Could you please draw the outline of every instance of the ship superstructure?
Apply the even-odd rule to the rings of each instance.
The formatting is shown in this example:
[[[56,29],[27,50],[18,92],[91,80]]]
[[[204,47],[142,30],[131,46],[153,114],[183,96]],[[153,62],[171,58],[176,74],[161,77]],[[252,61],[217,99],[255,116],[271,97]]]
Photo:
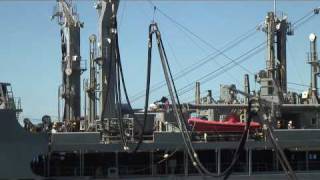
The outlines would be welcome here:
[[[17,174],[5,168],[1,171],[6,172],[5,178],[46,178],[50,179],[69,178],[93,178],[111,179],[120,178],[153,179],[157,178],[176,179],[228,178],[241,179],[270,179],[271,175],[275,179],[314,179],[319,177],[320,163],[320,119],[318,85],[317,79],[319,75],[320,65],[317,54],[317,36],[310,33],[310,51],[307,62],[311,65],[310,89],[302,94],[289,91],[287,87],[287,67],[286,44],[288,35],[293,35],[295,26],[289,22],[287,16],[277,16],[275,12],[268,12],[262,31],[266,33],[266,68],[255,75],[255,81],[260,84],[259,89],[252,91],[248,74],[244,74],[244,89],[240,90],[233,84],[220,86],[220,99],[213,99],[211,90],[203,97],[201,93],[200,82],[196,82],[195,95],[195,103],[184,103],[180,101],[159,27],[154,20],[149,27],[147,74],[144,110],[136,110],[132,108],[126,88],[118,39],[117,13],[119,0],[98,0],[95,6],[98,12],[98,35],[89,36],[89,75],[89,79],[84,81],[86,95],[84,116],[81,118],[80,105],[80,75],[86,69],[81,67],[80,42],[80,29],[82,25],[70,1],[59,0],[56,13],[61,30],[62,64],[63,81],[59,93],[63,100],[63,117],[60,122],[51,122],[50,117],[44,116],[42,126],[37,128],[29,121],[25,121],[25,133],[39,131],[37,137],[32,142],[35,148],[26,150],[30,156],[35,155],[26,169]],[[157,46],[165,81],[169,94],[151,106],[149,104],[152,58],[152,49]],[[231,126],[242,123],[240,129],[232,128],[232,130],[218,129],[227,120]],[[7,122],[15,121],[11,111],[0,111]],[[1,158],[7,164],[14,155],[13,151],[7,158]],[[13,166],[18,163],[27,164],[29,159],[24,157],[23,162],[13,161]],[[0,84],[0,98],[5,97],[2,92],[6,84]],[[250,130],[250,122],[256,124],[254,131]],[[319,7],[311,12],[315,15],[319,14]],[[17,137],[13,140],[25,146]],[[190,117],[198,120],[188,123]],[[9,137],[16,137],[12,132]],[[199,130],[200,125],[205,127]]]

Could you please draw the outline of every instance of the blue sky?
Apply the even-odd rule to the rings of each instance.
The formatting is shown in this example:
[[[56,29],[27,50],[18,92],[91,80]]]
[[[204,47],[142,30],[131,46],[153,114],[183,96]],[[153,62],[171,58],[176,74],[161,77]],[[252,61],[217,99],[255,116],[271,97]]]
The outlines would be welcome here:
[[[0,1],[0,60],[1,64],[0,81],[12,83],[15,95],[22,98],[23,111],[23,117],[40,118],[45,114],[57,117],[57,92],[58,86],[61,82],[60,57],[61,57],[60,46],[59,25],[54,21],[50,21],[55,1]],[[273,9],[273,1],[231,1],[227,2],[219,1],[153,1],[157,6],[164,12],[218,49],[222,47],[228,42],[251,29],[258,24],[264,21],[267,12]],[[121,2],[118,14],[121,53],[129,95],[132,97],[145,88],[148,26],[153,17],[153,8],[148,1],[131,1],[127,0]],[[176,73],[215,51],[207,45],[182,30],[160,13],[156,11],[155,18],[159,25],[172,69]],[[320,35],[320,17],[316,16],[295,31],[295,35],[288,37],[288,81],[303,84],[309,84],[309,67],[306,63],[306,54],[309,50],[308,36],[312,32]],[[90,34],[97,32],[97,12],[93,7],[94,1],[83,1],[75,1],[81,19],[86,24],[82,30],[81,53],[83,59],[88,59],[88,38]],[[277,10],[288,14],[289,21],[294,22],[314,8],[320,6],[318,1],[278,1]],[[212,89],[215,97],[218,97],[219,85],[233,83],[242,88],[244,69],[235,67],[227,72],[221,72],[218,77],[209,81],[202,86],[202,90]],[[176,82],[178,89],[230,61],[224,57],[219,56],[193,72],[185,75]],[[265,40],[265,33],[258,31],[246,41],[227,51],[226,55],[234,59]],[[265,50],[241,64],[254,73],[265,67]],[[154,51],[154,58],[152,82],[156,83],[163,80],[162,72],[156,51]],[[152,94],[151,101],[157,100],[163,95],[167,95],[167,90],[162,88]],[[192,101],[194,92],[190,91],[180,98],[186,101]],[[289,84],[291,90],[301,91],[305,88]],[[143,98],[133,103],[136,107],[141,107],[143,103]],[[258,87],[252,80],[251,88]],[[87,78],[87,72],[82,76]]]

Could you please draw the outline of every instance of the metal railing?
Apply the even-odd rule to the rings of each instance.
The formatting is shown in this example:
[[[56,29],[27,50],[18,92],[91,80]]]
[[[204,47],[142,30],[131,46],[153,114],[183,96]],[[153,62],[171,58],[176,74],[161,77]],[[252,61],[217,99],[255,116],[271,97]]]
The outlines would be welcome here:
[[[103,122],[99,121],[96,121],[97,130],[101,132],[103,132],[103,137],[102,141],[110,143],[111,142],[116,142],[121,141],[121,136],[119,130],[120,127],[118,118],[105,118]],[[125,133],[125,137],[129,140],[133,141],[134,137],[134,119],[132,118],[122,118],[124,126],[123,128]]]

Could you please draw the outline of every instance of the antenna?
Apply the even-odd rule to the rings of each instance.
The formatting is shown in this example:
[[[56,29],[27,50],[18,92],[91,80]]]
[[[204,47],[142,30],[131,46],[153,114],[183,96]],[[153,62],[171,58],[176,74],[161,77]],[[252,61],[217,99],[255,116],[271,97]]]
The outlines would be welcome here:
[[[153,18],[152,23],[156,22],[155,21],[155,17],[157,8],[158,7],[154,6],[153,11]]]
[[[277,2],[278,1],[274,0],[274,16],[276,16],[276,8]]]

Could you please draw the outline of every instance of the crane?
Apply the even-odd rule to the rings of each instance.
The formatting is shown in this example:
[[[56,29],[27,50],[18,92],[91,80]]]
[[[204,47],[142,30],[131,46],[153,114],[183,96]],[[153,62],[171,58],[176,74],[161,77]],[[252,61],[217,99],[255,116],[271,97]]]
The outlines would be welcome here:
[[[111,37],[112,33],[117,33],[115,29],[111,27],[113,27],[114,19],[117,14],[118,9],[120,0],[97,0],[95,7],[98,11],[99,16],[98,25],[98,63],[101,67],[100,87],[100,111],[105,113],[101,113],[102,118],[111,118],[115,117],[116,107],[115,98],[115,94],[113,90],[116,84],[116,74],[115,59],[115,55],[112,50],[113,49],[111,41]],[[103,103],[107,101],[109,103]],[[110,91],[107,90],[109,87]]]
[[[59,89],[60,93],[59,92],[60,96],[64,101],[63,121],[65,122],[66,127],[70,127],[73,122],[79,122],[81,114],[80,107],[80,77],[83,70],[81,67],[80,44],[80,30],[83,26],[83,23],[79,21],[79,18],[75,8],[73,5],[71,0],[68,1],[64,0],[57,0],[57,4],[55,12],[51,19],[57,18],[59,24],[61,28],[60,32],[61,38],[62,61],[61,65],[62,71],[62,84]]]

